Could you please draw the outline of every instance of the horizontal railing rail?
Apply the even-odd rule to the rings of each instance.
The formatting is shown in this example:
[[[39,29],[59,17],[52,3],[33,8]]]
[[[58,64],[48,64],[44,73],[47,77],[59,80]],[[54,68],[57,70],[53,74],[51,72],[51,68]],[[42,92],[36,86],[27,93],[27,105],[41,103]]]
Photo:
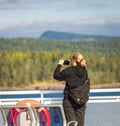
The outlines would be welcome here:
[[[42,102],[40,103],[47,104],[62,104],[63,96],[63,90],[25,90],[27,91],[23,90],[25,91],[0,91],[0,105],[4,105],[2,104],[9,105],[13,105],[22,100],[27,99],[34,99],[40,101]],[[120,102],[120,88],[110,88],[108,89],[92,89],[90,90],[89,99],[88,103],[103,103],[116,102]]]

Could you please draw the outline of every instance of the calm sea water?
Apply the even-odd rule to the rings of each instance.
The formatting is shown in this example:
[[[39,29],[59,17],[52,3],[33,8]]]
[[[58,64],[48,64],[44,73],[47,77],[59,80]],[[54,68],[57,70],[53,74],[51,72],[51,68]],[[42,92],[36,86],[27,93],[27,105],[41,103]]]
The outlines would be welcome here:
[[[87,105],[85,120],[85,126],[120,126],[120,103],[97,103],[91,104],[91,103]]]

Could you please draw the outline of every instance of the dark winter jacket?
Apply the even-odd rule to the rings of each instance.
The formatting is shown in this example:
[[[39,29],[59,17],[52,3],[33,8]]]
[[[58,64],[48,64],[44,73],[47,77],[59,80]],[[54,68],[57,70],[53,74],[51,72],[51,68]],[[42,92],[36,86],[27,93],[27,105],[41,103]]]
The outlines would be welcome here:
[[[68,67],[61,71],[60,70],[62,66],[63,65],[57,65],[57,66],[54,72],[54,79],[61,81],[66,81],[66,83],[64,91],[64,99],[68,99],[68,97],[69,89],[73,89],[77,87],[82,85],[83,83],[84,85],[85,80],[88,79],[88,76],[86,68],[85,68],[78,66],[74,66]]]

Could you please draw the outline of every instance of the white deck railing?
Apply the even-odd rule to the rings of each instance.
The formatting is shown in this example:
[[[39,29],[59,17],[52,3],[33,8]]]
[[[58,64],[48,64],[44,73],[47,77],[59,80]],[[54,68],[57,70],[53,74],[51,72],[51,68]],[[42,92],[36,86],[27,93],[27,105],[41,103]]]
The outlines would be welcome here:
[[[66,126],[66,121],[64,112],[63,107],[62,105],[35,105],[31,107],[30,107],[26,104],[27,105],[22,106],[24,105],[15,106],[17,105],[12,105],[8,106],[10,105],[0,106],[0,108],[1,112],[3,121],[3,125],[1,126],[8,126],[8,124],[7,117],[5,113],[6,109],[8,109],[17,108],[15,109],[23,108],[27,110],[30,118],[31,123],[29,124],[32,126],[39,126],[40,125],[40,121],[38,117],[38,115],[35,108],[41,107],[39,108],[41,108],[45,107],[50,108],[54,107],[55,109],[55,107],[60,109],[60,111],[62,119],[62,126]]]
[[[26,90],[22,91],[0,91],[0,105],[14,105],[18,102],[25,99],[34,99],[39,101],[44,104],[62,104],[63,96],[63,90]],[[116,102],[120,102],[120,88],[111,88],[109,89],[91,89],[90,91],[90,95],[88,103],[107,103]]]
[[[9,109],[14,107],[17,108],[21,106],[17,106],[16,107],[16,103],[22,100],[27,99],[34,99],[39,101],[43,104],[39,107],[60,107],[60,110],[62,114],[63,120],[63,126],[66,126],[66,122],[64,113],[62,104],[63,96],[63,90],[28,90],[26,91],[0,91],[0,108],[2,116],[4,122],[4,126],[8,126],[7,119],[5,114],[5,110],[9,108]],[[109,103],[120,102],[120,88],[113,88],[109,89],[91,89],[90,92],[90,97],[88,103]],[[40,124],[37,125],[36,122],[38,122],[37,119],[34,123],[35,114],[36,115],[33,110],[30,115],[31,121],[31,126],[37,126]],[[32,110],[27,107],[29,106],[22,106],[22,107],[26,108],[30,111]]]

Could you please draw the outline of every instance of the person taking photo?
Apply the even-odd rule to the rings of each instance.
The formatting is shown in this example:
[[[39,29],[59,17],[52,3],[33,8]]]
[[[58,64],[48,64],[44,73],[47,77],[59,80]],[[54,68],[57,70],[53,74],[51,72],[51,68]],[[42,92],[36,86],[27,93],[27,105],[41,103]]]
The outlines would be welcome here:
[[[68,59],[67,61],[62,59],[60,60],[59,61],[56,67],[53,75],[54,79],[61,81],[65,81],[66,82],[64,90],[63,106],[66,119],[67,123],[67,126],[84,126],[84,120],[86,107],[86,103],[88,100],[88,96],[90,88],[90,82],[87,83],[86,82],[87,79],[88,81],[88,74],[86,66],[86,61],[81,53],[77,52],[76,52],[69,61]],[[77,90],[82,92],[79,92],[78,95],[82,94],[81,95],[80,98],[76,99],[78,100],[78,103],[72,99],[74,98],[70,97],[75,95],[73,94],[76,93],[77,93]],[[67,65],[69,66],[62,70],[61,71],[62,66],[65,66],[63,65]],[[73,91],[73,93],[71,96],[70,94],[72,89]],[[84,84],[85,86],[85,82],[88,85],[86,86],[83,87]],[[80,88],[80,89],[77,88],[81,87]],[[84,90],[83,93],[82,90],[83,90]],[[76,90],[73,89],[78,89]],[[86,91],[86,95],[85,93]]]

